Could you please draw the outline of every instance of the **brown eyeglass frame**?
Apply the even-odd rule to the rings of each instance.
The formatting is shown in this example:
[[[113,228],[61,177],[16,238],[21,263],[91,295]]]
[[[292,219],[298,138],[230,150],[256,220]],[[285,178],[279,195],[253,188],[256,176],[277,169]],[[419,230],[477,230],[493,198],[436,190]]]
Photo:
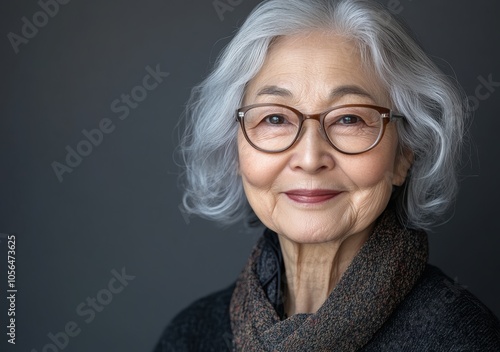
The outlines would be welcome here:
[[[337,106],[329,109],[321,113],[315,114],[305,114],[294,108],[286,105],[273,103],[261,103],[259,104],[253,104],[239,108],[236,112],[236,121],[240,123],[244,136],[248,143],[257,150],[268,153],[279,153],[287,150],[293,146],[297,141],[302,131],[303,122],[308,119],[312,119],[318,121],[320,124],[320,130],[323,137],[334,149],[344,154],[351,155],[357,155],[368,151],[377,146],[382,139],[385,132],[386,126],[388,123],[397,119],[406,119],[404,115],[398,113],[394,113],[391,109],[374,105],[366,104],[349,104]],[[348,107],[362,107],[371,108],[379,112],[383,120],[382,129],[377,139],[371,146],[364,150],[359,152],[346,152],[339,149],[330,139],[326,133],[324,127],[324,119],[331,111]],[[257,146],[251,141],[246,132],[244,124],[244,117],[247,111],[253,108],[263,106],[274,106],[288,109],[295,113],[300,118],[299,127],[296,135],[289,146],[276,151],[268,151]]]

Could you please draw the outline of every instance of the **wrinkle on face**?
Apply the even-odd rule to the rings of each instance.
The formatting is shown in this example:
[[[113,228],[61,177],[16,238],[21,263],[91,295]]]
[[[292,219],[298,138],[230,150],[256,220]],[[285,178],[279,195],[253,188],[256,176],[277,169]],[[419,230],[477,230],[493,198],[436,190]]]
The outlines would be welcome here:
[[[397,129],[392,123],[388,123],[384,136],[378,145],[370,151],[356,155],[346,155],[335,150],[324,138],[316,121],[306,120],[298,140],[290,149],[280,153],[264,153],[253,148],[245,139],[240,128],[238,135],[238,150],[242,183],[248,200],[255,213],[264,225],[278,234],[285,264],[289,302],[287,313],[314,312],[327,297],[371,232],[376,220],[387,206],[394,186],[403,183],[412,160],[411,153],[403,154],[399,152]],[[390,107],[388,95],[374,73],[368,70],[362,61],[358,47],[351,40],[324,32],[313,32],[306,34],[276,39],[270,48],[264,64],[258,74],[248,83],[243,104],[270,103],[287,105],[307,114],[318,113],[342,104],[367,104]],[[319,188],[340,192],[330,200],[316,204],[303,204],[287,197],[287,191],[299,189],[314,190]]]

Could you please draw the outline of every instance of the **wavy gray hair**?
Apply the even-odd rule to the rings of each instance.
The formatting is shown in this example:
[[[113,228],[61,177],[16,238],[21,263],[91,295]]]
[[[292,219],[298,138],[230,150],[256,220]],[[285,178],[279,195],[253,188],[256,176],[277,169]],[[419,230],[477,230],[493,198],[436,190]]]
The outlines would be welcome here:
[[[401,147],[411,150],[414,156],[411,172],[402,189],[394,194],[400,219],[409,227],[427,229],[444,214],[455,197],[457,189],[457,169],[467,113],[461,91],[438,68],[408,34],[404,27],[382,5],[366,0],[269,0],[258,5],[220,56],[211,74],[200,84],[193,89],[186,112],[186,127],[179,146],[185,166],[183,204],[187,212],[226,224],[231,224],[254,216],[246,199],[238,171],[237,130],[239,126],[235,121],[235,112],[242,102],[246,85],[259,71],[274,38],[315,30],[326,30],[351,38],[359,46],[363,60],[379,77],[390,97],[395,109],[407,116],[407,123],[398,125],[398,133]]]

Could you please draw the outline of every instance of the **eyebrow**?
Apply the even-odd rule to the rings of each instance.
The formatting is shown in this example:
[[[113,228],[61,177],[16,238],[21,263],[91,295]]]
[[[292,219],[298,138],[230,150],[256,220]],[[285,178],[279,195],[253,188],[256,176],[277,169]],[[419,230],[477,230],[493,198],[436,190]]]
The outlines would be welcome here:
[[[366,91],[360,87],[355,85],[344,85],[346,86],[341,86],[334,89],[330,92],[330,99],[333,100],[343,97],[347,95],[356,95],[360,96],[367,97],[374,101],[374,99],[372,95],[371,95]]]
[[[257,92],[257,96],[266,95],[272,95],[284,97],[292,97],[293,95],[290,91],[284,88],[281,88],[277,86],[273,85],[271,86],[265,86]]]
[[[375,101],[372,95],[360,87],[355,85],[344,85],[333,89],[329,95],[330,100],[334,100],[338,99],[347,95],[355,95],[367,97],[374,101]],[[273,85],[269,86],[265,86],[257,92],[257,96],[266,95],[271,95],[289,98],[294,97],[290,90]]]

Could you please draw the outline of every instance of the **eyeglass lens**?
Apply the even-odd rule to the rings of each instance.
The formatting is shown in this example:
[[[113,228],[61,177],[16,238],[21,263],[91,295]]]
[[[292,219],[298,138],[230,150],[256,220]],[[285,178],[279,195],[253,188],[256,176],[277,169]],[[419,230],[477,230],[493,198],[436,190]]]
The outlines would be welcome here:
[[[378,141],[383,128],[383,122],[379,111],[369,107],[351,106],[334,109],[324,117],[323,128],[327,137],[336,148],[347,153],[357,153],[368,149]],[[298,136],[301,126],[301,117],[295,112],[285,107],[269,105],[254,107],[246,112],[243,119],[243,124],[248,139],[257,147],[263,150],[271,152],[285,149],[293,144]]]

